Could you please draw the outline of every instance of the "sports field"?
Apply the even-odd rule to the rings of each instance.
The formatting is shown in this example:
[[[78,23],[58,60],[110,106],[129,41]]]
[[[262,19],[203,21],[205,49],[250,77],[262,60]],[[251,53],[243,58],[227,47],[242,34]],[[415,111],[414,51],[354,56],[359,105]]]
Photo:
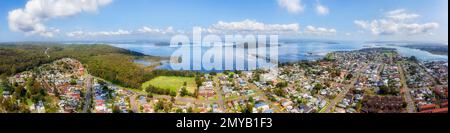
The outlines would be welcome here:
[[[142,88],[146,88],[150,85],[152,85],[152,86],[164,89],[168,89],[171,91],[179,92],[177,91],[182,87],[185,82],[187,83],[187,88],[186,88],[189,92],[194,93],[194,92],[197,87],[196,83],[195,82],[195,78],[191,77],[185,77],[167,76],[160,76],[158,77],[153,79],[142,84]]]

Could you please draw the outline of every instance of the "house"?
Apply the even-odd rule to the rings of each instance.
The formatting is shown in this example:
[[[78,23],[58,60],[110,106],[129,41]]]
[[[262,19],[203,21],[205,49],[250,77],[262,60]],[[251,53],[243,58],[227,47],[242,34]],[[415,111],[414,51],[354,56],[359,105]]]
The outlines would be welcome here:
[[[369,113],[399,113],[403,111],[403,101],[402,97],[398,96],[366,96],[363,101],[365,101],[363,103],[362,112]]]
[[[319,108],[324,108],[327,104],[326,100],[321,100],[318,105],[319,105]]]
[[[238,81],[240,86],[242,87],[247,86],[247,82],[241,78],[239,78]]]
[[[264,83],[267,82],[271,81],[272,82],[276,82],[278,74],[278,70],[272,69],[271,69],[269,73],[264,74],[260,75],[260,81]]]
[[[199,88],[198,95],[200,96],[207,97],[211,97],[215,95],[215,90],[214,92],[213,87],[210,87],[202,86]]]
[[[315,109],[310,106],[304,105],[300,105],[299,108],[299,112],[302,113],[311,113],[315,112]]]
[[[294,103],[292,101],[286,100],[282,100],[284,101],[280,104],[284,107],[287,107],[292,105]]]
[[[436,108],[436,105],[434,104],[427,104],[425,105],[419,106],[418,110],[419,108],[419,112],[421,112],[427,110],[431,110]]]
[[[346,113],[345,109],[338,107],[336,109],[335,107],[335,112],[338,113]]]
[[[448,100],[447,102],[441,103],[440,106],[442,108],[448,107]]]
[[[448,108],[438,108],[440,109],[436,109],[432,110],[432,113],[448,113]]]
[[[10,96],[10,92],[8,91],[3,91],[3,97],[5,97],[5,98]]]
[[[272,111],[267,111],[270,110],[269,104],[268,106],[266,103],[262,102],[258,102],[255,104],[255,108],[258,110],[261,110],[263,112],[274,112]]]
[[[81,66],[78,70],[78,72],[79,76],[85,75],[84,74],[85,70],[84,67]]]

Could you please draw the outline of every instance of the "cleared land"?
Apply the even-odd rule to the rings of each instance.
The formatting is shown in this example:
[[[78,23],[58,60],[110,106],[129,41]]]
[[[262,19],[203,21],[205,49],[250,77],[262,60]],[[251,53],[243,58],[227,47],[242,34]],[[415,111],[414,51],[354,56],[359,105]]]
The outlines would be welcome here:
[[[142,84],[142,88],[146,88],[151,85],[152,86],[164,89],[168,89],[171,91],[179,92],[177,91],[183,86],[185,82],[187,83],[187,87],[186,88],[189,92],[194,93],[195,89],[196,91],[197,86],[195,82],[195,78],[191,77],[185,77],[167,76],[160,76],[153,79]]]

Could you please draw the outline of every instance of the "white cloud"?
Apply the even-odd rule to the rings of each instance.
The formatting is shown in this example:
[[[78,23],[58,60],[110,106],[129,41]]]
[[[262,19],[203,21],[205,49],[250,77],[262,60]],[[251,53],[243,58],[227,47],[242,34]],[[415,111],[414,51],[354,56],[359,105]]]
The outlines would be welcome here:
[[[301,0],[276,0],[278,1],[278,5],[283,8],[285,8],[288,12],[296,14],[304,11],[305,6],[303,5],[302,4]]]
[[[91,32],[85,32],[80,30],[67,33],[65,34],[69,37],[76,38],[95,37],[102,37],[115,36],[130,35],[133,33],[130,31],[120,29],[116,31],[109,31]]]
[[[66,17],[72,16],[84,12],[97,12],[99,7],[107,5],[113,1],[111,0],[30,0],[26,3],[25,8],[21,8],[10,11],[8,15],[9,28],[15,32],[21,32],[27,35],[32,35],[37,34],[42,36],[51,37],[59,30],[55,28],[47,28],[44,23],[49,20],[57,18]]]
[[[420,15],[412,13],[407,13],[405,9],[399,9],[395,10],[388,12],[386,16],[391,19],[399,21],[404,21],[418,18],[419,16],[420,18]]]
[[[95,32],[90,32],[89,35],[92,36],[112,36],[125,35],[129,35],[132,33],[129,31],[120,29],[116,31],[111,31]]]
[[[425,33],[434,34],[430,32],[433,31],[435,29],[439,28],[439,24],[437,23],[432,23],[418,24],[414,23],[412,24],[406,24],[402,25],[402,28],[410,34],[421,34]]]
[[[105,37],[122,36],[131,35],[146,34],[161,35],[165,35],[167,34],[178,33],[174,31],[173,27],[168,27],[165,29],[151,28],[147,26],[143,26],[143,27],[133,31],[131,30],[125,30],[121,29],[114,31],[101,31],[91,32],[87,32],[80,30],[66,33],[67,38],[68,37],[75,38],[84,38],[101,37]]]
[[[329,13],[329,8],[323,5],[319,4],[317,4],[316,7],[316,12],[320,15],[328,15]]]
[[[296,36],[304,34],[305,35],[323,36],[334,35],[337,33],[336,29],[331,28],[329,29],[320,27],[308,26],[305,29],[303,33],[300,29],[300,25],[298,23],[286,24],[267,24],[260,22],[252,20],[246,19],[246,20],[234,22],[228,22],[220,21],[208,27],[202,29],[203,32],[209,34],[216,34],[220,35],[233,34],[266,34],[292,36]],[[176,34],[189,34],[190,32],[186,32],[182,30],[171,27],[163,28],[152,28],[149,26],[144,26],[140,28],[135,30],[125,30],[109,31],[87,32],[80,30],[66,33],[66,37],[77,38],[86,38],[105,37],[128,36],[149,34],[152,35],[159,35],[166,36]]]
[[[69,37],[79,38],[85,35],[83,31],[79,30],[80,31],[75,31],[67,33],[65,34]]]
[[[329,29],[321,27],[307,26],[305,30],[305,33],[309,35],[323,36],[330,35],[335,35],[337,32],[337,30],[332,28]]]
[[[295,23],[289,24],[266,24],[261,22],[253,21],[255,20],[250,20],[246,20],[237,22],[226,22],[220,21],[209,28],[205,31],[212,33],[225,33],[232,32],[237,33],[235,32],[254,33],[258,33],[262,34],[267,33],[293,32],[296,33],[298,32],[300,28],[299,24]]]
[[[151,28],[147,26],[145,26],[137,30],[140,33],[144,33],[159,34],[163,34],[174,33],[174,31],[173,27],[168,27],[165,29]]]
[[[377,35],[412,35],[431,34],[431,30],[432,31],[436,29],[439,28],[439,24],[434,22],[423,23],[421,24],[414,22],[414,20],[421,16],[413,13],[407,13],[406,10],[402,9],[398,9],[393,11],[387,12],[385,18],[376,20],[368,21],[357,20],[353,22],[362,29],[370,31],[372,34]]]

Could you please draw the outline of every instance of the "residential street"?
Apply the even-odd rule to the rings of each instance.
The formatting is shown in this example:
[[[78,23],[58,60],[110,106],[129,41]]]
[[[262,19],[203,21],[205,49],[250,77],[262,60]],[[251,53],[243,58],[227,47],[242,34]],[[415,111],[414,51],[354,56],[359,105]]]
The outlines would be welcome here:
[[[93,79],[91,75],[88,74],[86,81],[87,79],[87,81],[85,85],[86,89],[85,102],[83,109],[83,113],[89,113],[91,108],[92,98],[92,79]]]
[[[398,65],[398,69],[399,67],[401,81],[402,87],[403,96],[405,100],[406,103],[407,101],[407,109],[408,113],[412,113],[416,112],[416,110],[413,99],[412,99],[409,87],[407,85],[404,71],[403,67],[399,64]]]

